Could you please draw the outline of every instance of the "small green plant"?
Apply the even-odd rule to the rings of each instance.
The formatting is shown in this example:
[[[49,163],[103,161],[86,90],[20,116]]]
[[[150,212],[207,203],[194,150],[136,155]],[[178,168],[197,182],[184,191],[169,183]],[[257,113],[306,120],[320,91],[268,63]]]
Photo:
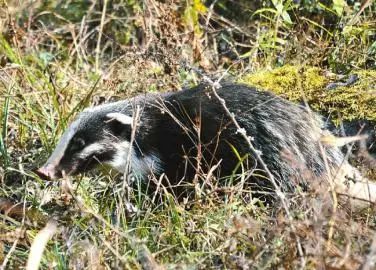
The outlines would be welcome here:
[[[58,230],[44,249],[40,269],[75,269],[141,269],[144,262],[170,269],[247,269],[305,268],[357,269],[366,266],[376,225],[375,216],[371,210],[361,213],[345,212],[343,208],[334,209],[328,190],[322,188],[323,179],[311,179],[311,190],[300,189],[296,194],[287,194],[291,216],[286,216],[279,204],[270,204],[252,197],[251,191],[236,184],[247,176],[250,157],[232,149],[240,162],[230,179],[212,179],[208,182],[198,182],[200,194],[189,199],[173,197],[167,187],[160,187],[156,194],[149,183],[136,178],[133,186],[125,187],[122,178],[106,168],[92,174],[68,178],[70,185],[65,181],[47,182],[36,176],[33,171],[44,162],[68,124],[84,107],[133,96],[138,93],[178,90],[184,85],[198,84],[200,76],[183,65],[196,65],[210,78],[223,78],[230,73],[246,83],[272,91],[294,102],[300,102],[304,96],[313,110],[329,114],[340,124],[341,120],[365,119],[376,122],[374,86],[375,80],[376,45],[374,20],[376,12],[376,1],[250,0],[187,1],[125,0],[108,1],[103,19],[103,1],[0,1],[0,219],[0,269],[25,269],[31,244],[50,218],[58,220]],[[361,78],[352,86],[326,90],[326,84],[341,78],[332,72],[356,74]],[[100,22],[103,26],[98,62],[100,72],[94,67]],[[303,251],[303,256],[298,256],[299,245]],[[207,175],[200,174],[199,179],[206,179]],[[204,66],[200,58],[208,60]],[[291,229],[292,222],[297,230]]]
[[[294,8],[295,6],[292,1],[288,0],[272,0],[272,6],[267,8],[261,8],[254,12],[252,16],[258,16],[262,19],[259,27],[261,28],[260,34],[257,37],[257,48],[266,56],[268,64],[273,64],[277,59],[278,54],[284,50],[286,43],[285,37],[288,35],[288,31],[292,28],[293,24],[294,24],[289,14]]]

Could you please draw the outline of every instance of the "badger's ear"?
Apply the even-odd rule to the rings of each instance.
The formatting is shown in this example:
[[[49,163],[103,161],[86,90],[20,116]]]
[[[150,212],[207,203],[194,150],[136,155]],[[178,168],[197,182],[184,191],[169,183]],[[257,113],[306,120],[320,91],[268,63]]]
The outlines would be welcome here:
[[[120,123],[126,125],[132,125],[133,121],[133,118],[125,114],[121,113],[109,113],[105,116],[109,119],[109,121],[115,120]]]
[[[123,138],[127,140],[130,140],[132,129],[133,118],[125,114],[121,113],[108,113],[106,116],[107,119],[108,117],[108,121],[106,121],[111,132],[114,136]]]

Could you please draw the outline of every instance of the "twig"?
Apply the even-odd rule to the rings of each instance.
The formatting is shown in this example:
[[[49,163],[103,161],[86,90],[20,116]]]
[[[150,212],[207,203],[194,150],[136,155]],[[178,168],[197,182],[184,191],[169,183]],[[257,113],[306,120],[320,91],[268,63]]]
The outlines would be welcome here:
[[[98,39],[96,49],[96,54],[95,63],[96,71],[97,73],[99,69],[99,65],[100,47],[101,41],[103,29],[105,19],[107,4],[108,0],[104,0],[102,13],[100,26],[98,35]]]
[[[241,127],[235,117],[235,114],[233,113],[227,108],[225,100],[219,96],[216,90],[221,87],[220,82],[225,75],[225,72],[218,80],[214,81],[207,76],[203,75],[203,79],[210,84],[212,91],[214,95],[218,100],[221,104],[226,113],[233,123],[237,129],[238,133],[244,138],[248,145],[250,151],[256,158],[267,175],[273,186],[275,190],[276,195],[280,198],[283,208],[290,222],[290,226],[292,231],[296,231],[295,227],[292,222],[293,218],[289,210],[287,200],[285,195],[276,181],[273,175],[268,168],[266,164],[263,160],[261,156],[262,153],[253,146],[252,142],[252,137],[248,136],[245,129]],[[302,263],[301,267],[304,268],[305,262],[303,250],[299,238],[296,234],[296,238],[299,255],[301,257]]]
[[[38,232],[31,246],[29,255],[27,263],[26,270],[38,270],[39,268],[43,253],[48,241],[50,240],[55,233],[57,229],[57,222],[54,220],[50,220],[42,230]]]

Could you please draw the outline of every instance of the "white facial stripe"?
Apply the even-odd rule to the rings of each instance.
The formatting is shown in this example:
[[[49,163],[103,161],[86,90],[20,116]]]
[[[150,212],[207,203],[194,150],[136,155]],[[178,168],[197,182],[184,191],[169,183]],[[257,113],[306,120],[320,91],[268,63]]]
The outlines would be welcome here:
[[[130,143],[126,141],[123,142],[114,144],[114,148],[116,149],[116,152],[112,160],[107,163],[118,171],[123,173],[125,172],[128,155],[130,147]]]
[[[80,154],[80,158],[84,158],[83,159],[95,153],[99,153],[104,151],[106,148],[105,144],[104,142],[100,142],[98,143],[94,143],[89,145],[82,150]]]
[[[132,148],[130,155],[130,168],[133,173],[142,178],[146,178],[148,174],[152,172],[157,173],[161,171],[161,160],[155,155],[151,155],[145,156],[141,158],[137,157],[137,156]],[[121,173],[125,173],[127,166],[127,162],[130,149],[130,142],[122,142],[118,144],[114,144],[114,147],[117,151],[114,157],[111,161],[107,162],[107,164],[114,168]]]
[[[132,125],[133,122],[133,118],[125,114],[121,113],[109,113],[106,115],[109,119],[113,119],[118,121],[123,124],[128,125]]]

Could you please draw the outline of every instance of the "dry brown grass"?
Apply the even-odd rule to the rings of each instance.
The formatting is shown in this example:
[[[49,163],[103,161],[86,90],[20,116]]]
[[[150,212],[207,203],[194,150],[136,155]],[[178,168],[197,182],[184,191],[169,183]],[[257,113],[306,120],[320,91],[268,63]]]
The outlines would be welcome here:
[[[261,10],[263,3],[275,8],[264,0],[254,4],[244,1],[232,2],[235,8],[241,7],[238,16],[230,16],[232,10],[223,11],[219,2],[227,4],[232,1],[212,1],[204,7],[201,1],[101,1],[78,4],[73,1],[49,1],[50,7],[41,1],[0,1],[0,181],[0,219],[0,261],[4,269],[21,269],[25,267],[38,234],[52,218],[57,221],[57,229],[43,251],[40,269],[206,269],[374,269],[376,257],[374,208],[354,213],[348,204],[335,205],[327,187],[307,173],[311,189],[284,197],[283,204],[266,205],[257,199],[250,199],[248,190],[230,186],[222,187],[215,185],[214,176],[201,175],[195,181],[206,188],[198,191],[194,200],[179,203],[163,186],[155,197],[147,193],[145,184],[136,183],[129,194],[129,200],[135,208],[130,210],[124,199],[123,183],[106,171],[50,183],[41,181],[32,171],[45,160],[59,136],[73,116],[85,106],[123,98],[147,91],[174,90],[197,83],[202,79],[196,68],[210,78],[230,74],[237,78],[248,72],[288,63],[301,62],[339,70],[374,67],[375,59],[374,27],[375,3],[357,11],[355,6],[347,6],[341,17],[335,17],[330,11],[308,12],[304,5],[301,9],[285,7],[294,22],[291,26],[283,17],[261,12],[251,17],[249,11]],[[362,151],[364,164],[375,164],[372,155]],[[341,24],[349,31],[342,35],[336,27]],[[302,166],[291,159],[291,166]]]

